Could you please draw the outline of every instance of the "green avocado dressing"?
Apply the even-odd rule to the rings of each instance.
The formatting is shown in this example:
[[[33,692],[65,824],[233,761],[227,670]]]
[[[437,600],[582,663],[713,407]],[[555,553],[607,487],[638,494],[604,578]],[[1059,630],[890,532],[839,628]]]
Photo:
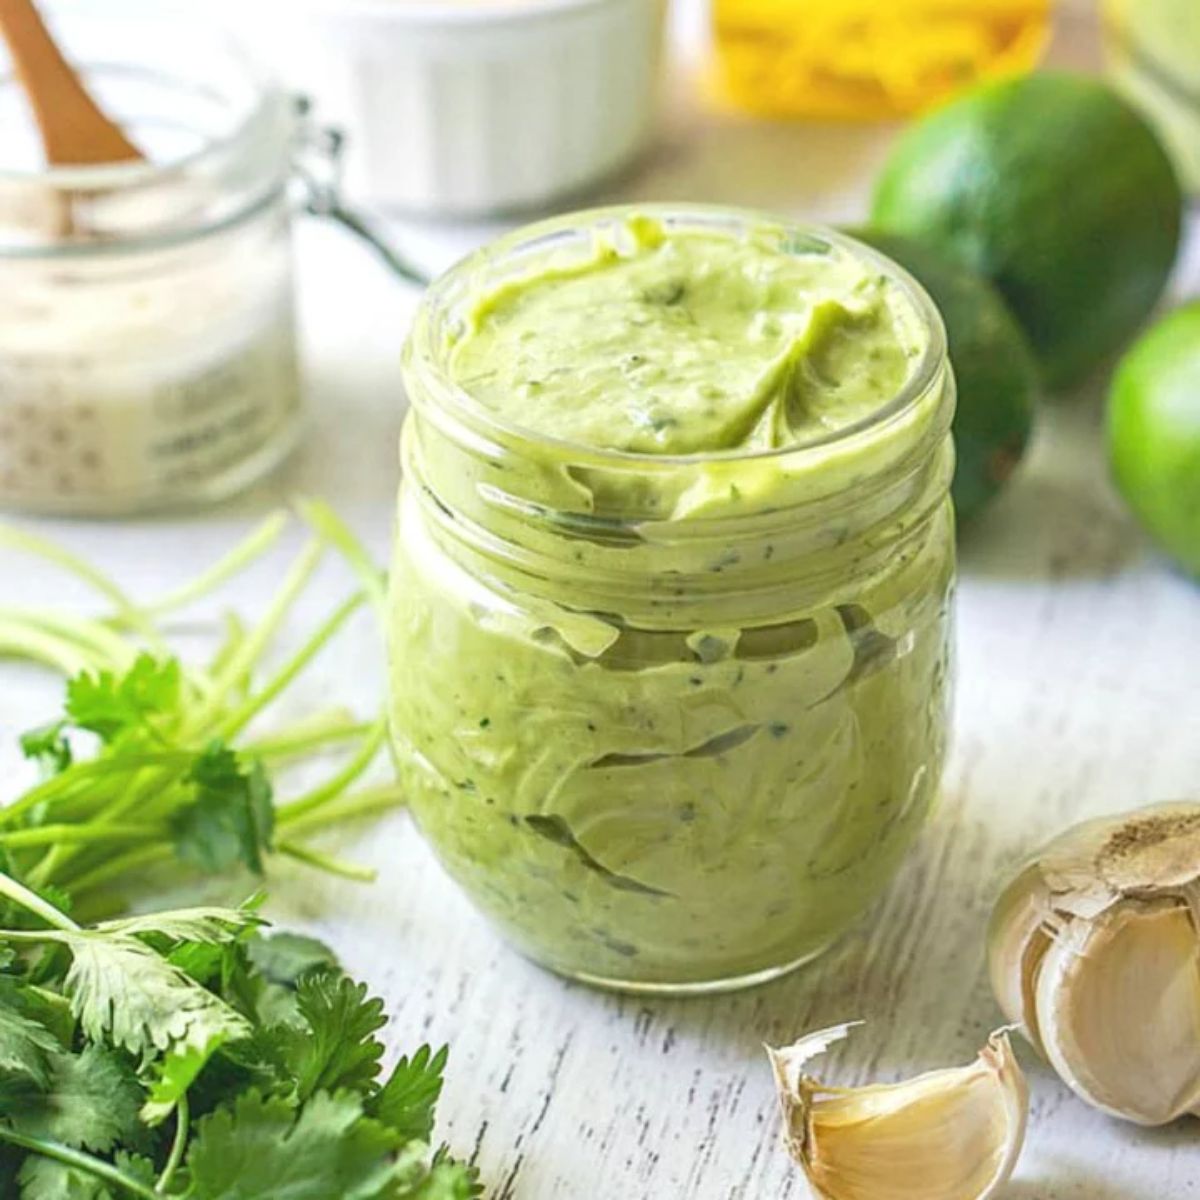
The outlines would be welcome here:
[[[848,426],[868,416],[899,392],[924,344],[911,304],[894,283],[845,251],[788,257],[755,241],[707,231],[666,235],[659,223],[643,218],[625,226],[633,248],[622,252],[610,243],[598,242],[592,259],[545,269],[480,297],[453,352],[452,376],[475,400],[506,420],[551,437],[599,448],[646,453],[681,454],[788,446]]]
[[[934,795],[943,751],[953,539],[948,501],[951,391],[943,368],[901,412],[892,412],[930,345],[930,322],[898,275],[848,242],[746,228],[672,228],[637,215],[595,236],[588,253],[552,254],[490,283],[474,275],[450,331],[428,351],[469,412],[495,423],[487,439],[452,430],[411,345],[405,369],[416,411],[408,426],[392,599],[393,724],[400,767],[415,817],[453,876],[523,950],[555,969],[594,981],[672,990],[760,978],[814,955],[866,909],[894,872]]]

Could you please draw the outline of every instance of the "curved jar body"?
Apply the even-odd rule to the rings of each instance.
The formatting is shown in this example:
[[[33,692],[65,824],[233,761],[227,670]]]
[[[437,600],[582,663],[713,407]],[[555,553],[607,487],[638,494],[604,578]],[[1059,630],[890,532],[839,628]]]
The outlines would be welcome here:
[[[813,957],[867,910],[897,869],[935,795],[946,737],[954,521],[947,496],[953,390],[937,315],[913,283],[875,253],[823,232],[754,223],[784,253],[817,255],[848,247],[910,288],[928,331],[928,348],[905,390],[867,421],[805,445],[761,452],[662,456],[596,450],[531,434],[493,420],[448,382],[443,351],[472,294],[518,276],[543,255],[583,253],[600,226],[619,230],[622,214],[606,212],[534,227],[469,260],[430,291],[407,349],[405,373],[414,407],[406,427],[391,622],[393,732],[414,817],[452,875],[520,950],[552,969],[589,982],[634,990],[699,990],[757,982]],[[656,214],[667,228],[711,226],[736,233],[746,214],[674,209]]]
[[[249,484],[283,458],[300,433],[301,395],[296,348],[288,181],[298,132],[293,103],[223,38],[202,29],[183,32],[147,4],[121,5],[103,17],[52,4],[48,14],[93,91],[146,157],[101,165],[46,167],[17,81],[0,70],[0,124],[14,133],[0,153],[0,506],[89,515],[111,515],[216,500]],[[153,70],[139,61],[136,47],[155,30]]]

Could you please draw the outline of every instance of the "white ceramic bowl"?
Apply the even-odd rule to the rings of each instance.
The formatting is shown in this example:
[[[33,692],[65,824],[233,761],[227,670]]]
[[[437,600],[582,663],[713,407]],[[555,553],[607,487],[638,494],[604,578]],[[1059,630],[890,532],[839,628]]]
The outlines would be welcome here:
[[[227,0],[225,13],[287,82],[317,99],[322,119],[342,126],[348,134],[346,186],[353,196],[382,207],[451,216],[479,215],[540,205],[589,185],[631,161],[647,142],[657,107],[665,0]]]

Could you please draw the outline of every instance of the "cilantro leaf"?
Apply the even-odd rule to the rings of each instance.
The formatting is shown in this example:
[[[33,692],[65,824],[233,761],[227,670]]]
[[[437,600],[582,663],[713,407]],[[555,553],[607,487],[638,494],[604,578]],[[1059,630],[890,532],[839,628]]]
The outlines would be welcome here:
[[[250,1091],[239,1097],[231,1108],[223,1108],[200,1121],[187,1157],[194,1200],[299,1200],[376,1200],[396,1170],[391,1156],[396,1144],[393,1134],[363,1115],[361,1099],[351,1093],[316,1093],[298,1110],[286,1100]]]
[[[6,1115],[14,1128],[26,1135],[56,1142],[70,1147],[106,1152],[119,1142],[135,1144],[141,1140],[138,1114],[142,1099],[142,1089],[132,1069],[115,1053],[100,1046],[90,1044],[78,1055],[58,1051],[50,1058],[48,1081],[43,1091],[29,1092],[8,1104]]]
[[[304,1027],[282,1026],[278,1032],[284,1060],[295,1083],[299,1099],[304,1100],[319,1090],[333,1091],[347,1087],[365,1092],[379,1073],[383,1047],[372,1035],[386,1024],[382,1001],[368,996],[368,988],[339,972],[317,970],[300,977],[296,989],[297,1008]]]
[[[250,966],[258,985],[253,1001],[253,1011],[260,1023],[266,1026],[304,1024],[296,1000],[295,989],[297,981],[308,972],[319,969],[340,970],[336,957],[331,949],[316,939],[282,931],[267,937],[257,935],[246,942],[245,947]]]
[[[73,752],[64,732],[66,722],[60,721],[31,730],[20,736],[20,747],[25,758],[38,764],[45,775],[54,775],[66,770],[73,762]]]
[[[141,1113],[142,1118],[148,1125],[155,1125],[166,1119],[176,1107],[180,1099],[184,1097],[218,1050],[229,1041],[231,1036],[227,1030],[214,1032],[203,1042],[192,1039],[181,1043],[170,1051],[162,1061]]]
[[[190,908],[170,910],[105,921],[94,926],[98,933],[125,935],[158,935],[177,942],[189,942],[210,945],[219,945],[231,942],[247,930],[261,924],[261,920],[247,907],[237,909],[215,906],[202,906]]]
[[[20,1200],[115,1200],[105,1183],[93,1175],[51,1159],[37,1155],[30,1155],[24,1162],[18,1174]]]
[[[226,871],[240,862],[258,875],[263,873],[263,854],[271,849],[274,826],[274,810],[271,787],[262,764],[256,760],[246,767],[241,757],[218,741],[214,741],[198,756],[186,778],[196,789],[196,800],[175,813],[170,823],[177,855],[186,862],[210,872]]]
[[[151,718],[170,714],[178,709],[182,686],[182,674],[179,662],[176,658],[158,659],[144,652],[139,654],[131,668],[121,677],[110,671],[84,672],[68,681],[65,711],[74,725],[97,734],[105,743],[110,743],[129,729],[149,727]]]
[[[434,1055],[426,1044],[410,1058],[401,1057],[384,1087],[368,1103],[370,1114],[405,1139],[429,1142],[433,1132],[436,1106],[443,1088],[443,1073],[448,1057],[448,1049],[444,1046]]]
[[[472,1200],[481,1194],[476,1171],[466,1165],[446,1159],[436,1161],[430,1170],[409,1182],[401,1183],[391,1194],[389,1200]]]
[[[251,962],[269,981],[291,987],[307,972],[319,967],[338,968],[336,954],[326,945],[317,939],[294,933],[284,931],[254,938],[247,943],[247,950]]]
[[[125,1200],[126,1194],[123,1190],[116,1196],[105,1182],[86,1172],[38,1155],[31,1155],[24,1163],[19,1176],[21,1200]],[[118,1152],[115,1158],[115,1164],[122,1174],[147,1186],[153,1186],[156,1178],[153,1164],[144,1157]]]
[[[50,1057],[61,1049],[57,1040],[49,1030],[20,1011],[17,1006],[15,989],[5,988],[0,994],[0,1076],[19,1076],[41,1089],[49,1085]]]
[[[62,936],[73,956],[64,984],[85,1035],[92,1041],[108,1043],[148,1059],[168,1050],[180,1051],[205,1046],[215,1037],[240,1038],[251,1032],[249,1022],[222,999],[193,981],[185,972],[133,937],[85,931]]]

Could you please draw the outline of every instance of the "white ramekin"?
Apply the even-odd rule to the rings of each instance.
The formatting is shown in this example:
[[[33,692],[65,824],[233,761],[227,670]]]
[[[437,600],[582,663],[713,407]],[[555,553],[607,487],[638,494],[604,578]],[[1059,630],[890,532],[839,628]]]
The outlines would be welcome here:
[[[254,42],[256,51],[291,85],[315,97],[323,119],[342,126],[348,134],[346,186],[352,196],[384,208],[450,216],[478,215],[537,206],[587,186],[629,162],[646,144],[656,111],[666,0],[229,0],[220,6]]]

